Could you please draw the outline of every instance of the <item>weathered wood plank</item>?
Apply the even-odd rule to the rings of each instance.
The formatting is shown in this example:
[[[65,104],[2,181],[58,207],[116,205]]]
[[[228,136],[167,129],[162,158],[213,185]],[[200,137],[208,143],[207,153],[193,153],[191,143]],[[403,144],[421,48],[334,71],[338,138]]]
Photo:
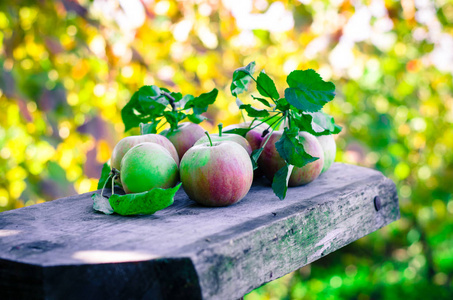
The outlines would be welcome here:
[[[90,193],[5,212],[0,214],[0,299],[57,299],[236,299],[261,285],[284,275],[316,260],[398,219],[399,215],[398,199],[394,183],[375,170],[338,163],[310,185],[289,189],[286,201],[280,201],[273,194],[268,184],[262,182],[253,186],[246,198],[233,206],[222,208],[201,207],[190,201],[182,190],[178,193],[172,206],[151,216],[124,217],[116,215],[107,216],[93,211]],[[375,195],[380,197],[381,207],[377,212],[374,202]]]

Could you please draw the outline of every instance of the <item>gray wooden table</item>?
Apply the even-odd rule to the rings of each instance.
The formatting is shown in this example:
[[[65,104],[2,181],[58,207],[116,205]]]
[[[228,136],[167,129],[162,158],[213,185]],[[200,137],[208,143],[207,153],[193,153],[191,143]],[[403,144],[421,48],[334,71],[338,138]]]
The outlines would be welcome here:
[[[129,217],[96,213],[92,208],[91,193],[79,195],[1,213],[0,218],[0,299],[232,299],[236,299],[267,282],[271,281],[314,261],[398,219],[400,215],[396,188],[393,182],[377,171],[355,166],[336,163],[333,167],[309,185],[289,189],[287,197],[283,202],[274,196],[268,182],[255,183],[246,198],[233,206],[222,208],[209,208],[200,206],[189,200],[183,190],[179,191],[172,206],[153,215]]]

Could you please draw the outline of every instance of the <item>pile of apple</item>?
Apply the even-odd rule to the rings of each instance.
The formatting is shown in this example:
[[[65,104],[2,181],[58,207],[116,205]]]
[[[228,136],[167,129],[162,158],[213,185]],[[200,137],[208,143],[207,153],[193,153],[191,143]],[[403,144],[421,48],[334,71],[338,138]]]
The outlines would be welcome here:
[[[228,131],[238,128],[246,128],[250,129],[244,137],[240,135],[231,133],[224,133],[220,124],[218,134],[209,134],[198,124],[185,122],[178,125],[177,130],[165,130],[158,134],[146,134],[127,137],[118,142],[113,151],[111,161],[111,168],[118,170],[120,175],[118,179],[126,193],[139,193],[151,190],[155,188],[170,188],[176,186],[180,180],[183,187],[189,198],[200,204],[208,206],[225,206],[233,204],[243,199],[250,189],[254,177],[266,176],[272,183],[274,175],[286,164],[276,149],[275,143],[281,138],[283,131],[279,130],[268,131],[270,127],[264,122],[257,125],[247,122],[228,126],[223,130]],[[316,137],[310,133],[301,131],[298,138],[307,153],[318,159],[299,168],[294,166],[288,181],[288,186],[297,186],[306,184],[316,179],[320,174],[328,169],[334,161],[336,150],[335,142],[332,135],[324,135]],[[251,157],[252,151],[263,148],[258,160],[258,169],[254,171]]]
[[[143,86],[133,94],[129,102],[122,108],[121,115],[126,131],[139,126],[141,135],[124,138],[114,148],[110,167],[104,166],[99,185],[104,190],[110,177],[120,183],[127,194],[107,203],[102,197],[95,197],[95,207],[104,209],[99,211],[139,213],[138,207],[146,207],[154,203],[155,193],[161,194],[164,204],[157,209],[171,205],[174,195],[181,184],[189,197],[200,204],[208,206],[226,206],[238,202],[248,193],[254,178],[265,176],[271,182],[272,190],[279,199],[285,199],[288,187],[303,185],[312,182],[334,162],[336,147],[333,135],[341,132],[341,127],[335,124],[333,117],[323,112],[323,106],[335,98],[335,85],[331,82],[325,82],[315,70],[295,70],[288,75],[286,81],[288,85],[283,94],[279,93],[272,79],[263,69],[255,79],[255,62],[234,71],[230,89],[243,116],[247,115],[252,121],[228,126],[223,130],[220,123],[218,134],[208,134],[199,124],[205,120],[204,114],[215,101],[218,94],[217,88],[198,96],[186,95],[153,85]],[[254,102],[245,104],[238,97],[247,92],[253,81],[259,95],[250,95]],[[156,210],[150,208],[144,212]],[[159,132],[166,125],[167,129]]]

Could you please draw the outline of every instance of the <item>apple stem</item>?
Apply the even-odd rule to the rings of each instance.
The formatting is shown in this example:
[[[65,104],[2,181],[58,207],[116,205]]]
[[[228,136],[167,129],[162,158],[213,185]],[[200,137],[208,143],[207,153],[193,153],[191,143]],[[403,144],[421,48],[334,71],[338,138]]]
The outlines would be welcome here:
[[[211,148],[213,146],[212,141],[208,132],[209,131],[205,131],[205,133],[207,136],[209,140]]]
[[[223,136],[222,135],[222,132],[223,124],[221,123],[218,124],[219,133],[219,137]]]

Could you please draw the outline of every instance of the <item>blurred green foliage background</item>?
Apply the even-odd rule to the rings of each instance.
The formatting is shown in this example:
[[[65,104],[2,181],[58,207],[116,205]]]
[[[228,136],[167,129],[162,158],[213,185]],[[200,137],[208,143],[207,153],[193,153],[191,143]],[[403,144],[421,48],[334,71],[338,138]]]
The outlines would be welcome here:
[[[116,142],[123,137],[137,132],[125,132],[119,113],[134,91],[144,84],[156,84],[173,90],[196,95],[216,87],[220,90],[218,101],[208,112],[209,121],[202,124],[209,131],[220,121],[227,125],[240,121],[240,114],[228,88],[233,70],[253,61],[274,78],[282,94],[286,76],[291,70],[312,68],[337,85],[337,97],[325,108],[344,129],[337,138],[338,161],[376,168],[395,181],[399,194],[402,219],[308,266],[251,292],[246,299],[453,299],[453,2],[448,0],[416,0],[322,1],[318,0],[282,1],[251,0],[129,1],[48,0],[32,1],[19,0],[0,3],[0,212],[95,189],[102,164],[107,161]]]

